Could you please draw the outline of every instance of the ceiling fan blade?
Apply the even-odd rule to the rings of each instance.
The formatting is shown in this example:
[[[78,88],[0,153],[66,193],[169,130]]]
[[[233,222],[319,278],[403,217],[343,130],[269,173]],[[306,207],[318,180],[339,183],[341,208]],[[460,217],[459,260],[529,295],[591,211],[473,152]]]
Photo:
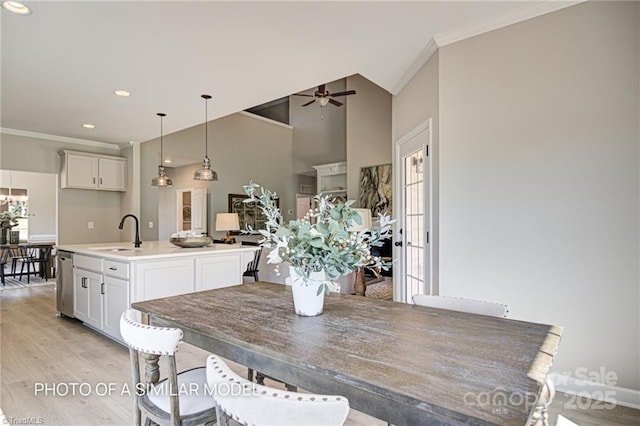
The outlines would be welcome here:
[[[338,107],[343,105],[344,104],[340,102],[330,98],[329,101],[329,103],[334,104],[332,105],[338,106]]]
[[[335,97],[340,96],[344,96],[356,94],[356,91],[354,90],[349,90],[347,91],[339,92],[331,94],[330,96]]]
[[[312,100],[306,103],[301,105],[303,107],[313,104],[315,102],[315,98],[314,100]]]
[[[314,97],[314,95],[304,94],[294,94],[292,95],[299,96],[310,97]]]
[[[318,86],[318,90],[320,93],[324,93],[326,90],[325,86],[327,85],[324,84],[322,84]]]

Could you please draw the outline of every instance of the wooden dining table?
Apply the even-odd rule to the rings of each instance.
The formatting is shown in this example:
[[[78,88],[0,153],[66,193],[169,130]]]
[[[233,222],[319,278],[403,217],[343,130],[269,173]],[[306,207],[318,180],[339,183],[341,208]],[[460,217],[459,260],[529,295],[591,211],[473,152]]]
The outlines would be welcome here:
[[[311,392],[344,395],[352,408],[397,425],[440,425],[473,424],[526,425],[548,374],[562,334],[562,327],[444,310],[352,295],[332,294],[326,297],[323,315],[302,318],[294,313],[290,287],[279,284],[258,282],[230,287],[134,303],[131,307],[142,312],[151,325],[182,328],[186,342]]]

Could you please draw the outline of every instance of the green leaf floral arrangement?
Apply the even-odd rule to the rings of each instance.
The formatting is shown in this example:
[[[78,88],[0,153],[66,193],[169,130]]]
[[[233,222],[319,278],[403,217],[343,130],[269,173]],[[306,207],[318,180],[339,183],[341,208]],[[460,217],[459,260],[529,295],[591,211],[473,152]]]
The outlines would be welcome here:
[[[17,220],[19,216],[18,214],[12,211],[4,211],[0,213],[0,228],[9,228],[9,229],[19,224]]]
[[[394,221],[387,214],[379,214],[379,227],[366,231],[358,232],[348,230],[355,225],[361,225],[361,216],[351,207],[353,200],[333,204],[328,196],[319,194],[314,197],[317,207],[309,211],[303,219],[291,220],[286,224],[275,201],[276,194],[258,184],[252,182],[244,187],[244,191],[250,197],[244,202],[256,202],[266,217],[265,229],[257,230],[263,238],[260,242],[261,246],[272,249],[268,255],[268,263],[278,265],[283,262],[287,262],[294,267],[297,273],[308,279],[310,273],[324,270],[329,279],[333,280],[343,275],[353,272],[360,267],[388,269],[390,264],[382,261],[380,257],[371,256],[371,247],[383,245],[383,240],[391,236],[391,226]],[[328,292],[328,287],[325,283],[323,291]]]

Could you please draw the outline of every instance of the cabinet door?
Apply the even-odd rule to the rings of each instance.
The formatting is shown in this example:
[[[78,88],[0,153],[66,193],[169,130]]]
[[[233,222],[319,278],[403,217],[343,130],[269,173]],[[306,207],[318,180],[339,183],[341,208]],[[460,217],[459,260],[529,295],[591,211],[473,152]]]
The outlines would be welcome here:
[[[129,281],[106,276],[104,278],[104,295],[103,297],[104,327],[103,331],[107,334],[121,341],[122,341],[119,328],[121,314],[129,307]]]
[[[102,275],[84,270],[84,274],[87,278],[88,284],[88,311],[86,320],[84,322],[101,331],[103,327],[103,313],[102,308],[103,300],[103,286]]]
[[[136,263],[134,276],[135,280],[134,295],[135,301],[139,301],[172,296],[182,294],[190,293],[194,291],[194,262],[191,257],[190,259],[161,260]]]
[[[97,179],[98,171],[98,158],[90,156],[80,155],[68,153],[66,156],[66,182],[68,187],[83,188],[98,188],[98,183]]]
[[[73,311],[74,317],[81,321],[85,321],[88,317],[88,281],[82,270],[74,269],[73,272],[74,294],[74,304]]]
[[[99,160],[99,179],[98,184],[100,189],[122,191],[126,191],[126,178],[125,161],[124,159],[110,158],[101,158]]]
[[[196,258],[196,291],[208,290],[242,284],[242,279],[243,267],[241,264],[241,257],[239,253],[237,254],[219,255],[203,258]]]

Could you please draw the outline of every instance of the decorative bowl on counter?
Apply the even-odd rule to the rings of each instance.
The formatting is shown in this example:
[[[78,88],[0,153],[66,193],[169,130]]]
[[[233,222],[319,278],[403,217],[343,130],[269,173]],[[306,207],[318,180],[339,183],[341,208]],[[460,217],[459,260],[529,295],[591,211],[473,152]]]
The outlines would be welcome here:
[[[175,237],[169,239],[170,243],[176,246],[183,248],[195,248],[207,246],[212,243],[213,240],[211,236],[202,235],[202,236]]]

